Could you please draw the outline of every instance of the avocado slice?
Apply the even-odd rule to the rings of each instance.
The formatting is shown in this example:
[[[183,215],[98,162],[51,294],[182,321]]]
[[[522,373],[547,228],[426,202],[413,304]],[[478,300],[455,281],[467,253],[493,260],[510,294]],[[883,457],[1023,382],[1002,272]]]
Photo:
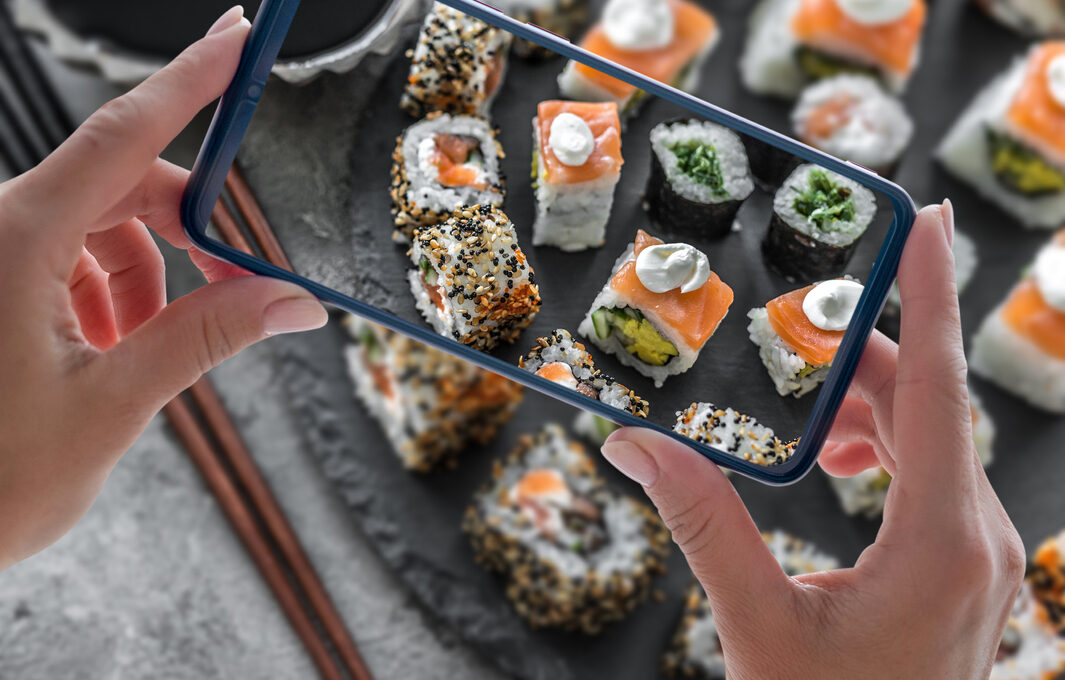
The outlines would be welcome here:
[[[597,335],[603,340],[615,332],[625,349],[645,363],[656,366],[662,366],[679,353],[676,347],[662,336],[652,323],[637,310],[630,308],[610,308],[602,307],[593,312],[592,319]]]

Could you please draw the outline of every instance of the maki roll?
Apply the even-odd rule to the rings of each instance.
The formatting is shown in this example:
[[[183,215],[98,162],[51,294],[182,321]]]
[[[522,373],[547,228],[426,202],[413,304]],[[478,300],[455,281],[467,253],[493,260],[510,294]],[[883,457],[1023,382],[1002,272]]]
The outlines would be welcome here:
[[[832,570],[839,568],[839,562],[836,558],[821,551],[812,544],[797,538],[780,530],[775,530],[770,532],[763,532],[762,536],[771,552],[787,575],[792,577],[807,574]]]
[[[434,111],[450,113],[486,116],[504,78],[511,39],[511,34],[440,3],[434,3],[423,23],[415,48],[407,54],[412,58],[406,89],[401,99],[400,107],[414,117],[420,118]]]
[[[620,425],[587,411],[581,411],[575,418],[572,426],[573,432],[598,449],[602,447],[608,437],[615,431],[620,429]]]
[[[685,372],[694,364],[701,350],[724,318],[733,301],[733,290],[710,269],[706,255],[689,245],[681,243],[666,244],[639,229],[636,238],[616,262],[610,278],[596,297],[578,331],[600,349],[616,356],[621,363],[654,380],[659,388],[669,376]]]
[[[468,534],[477,562],[505,577],[507,595],[520,615],[534,628],[549,627],[595,634],[609,623],[620,621],[650,594],[654,575],[663,572],[670,540],[668,531],[650,506],[609,490],[595,471],[593,462],[582,445],[567,438],[560,427],[551,423],[535,436],[525,436],[503,463],[495,462],[491,480],[477,493],[463,520],[463,530]]]
[[[754,308],[748,314],[749,321],[748,330],[750,339],[759,349],[759,355],[780,395],[800,397],[813,390],[825,380],[863,290],[862,284],[846,279],[836,279],[809,286],[780,296],[772,300],[763,308]]]
[[[855,251],[858,242],[874,219],[877,210],[876,199],[873,192],[850,179],[812,164],[804,164],[795,169],[775,195],[770,225],[762,244],[762,251],[769,268],[792,282],[813,281],[842,275]]]
[[[1055,680],[1065,669],[1065,638],[1055,635],[1054,629],[1048,622],[1048,613],[1032,592],[1029,585],[1025,583],[1016,598],[996,653],[989,680]]]
[[[519,360],[519,366],[547,380],[568,387],[605,404],[628,412],[636,416],[646,418],[649,410],[648,402],[597,369],[592,358],[581,343],[575,341],[566,329],[557,329],[550,336],[537,339],[539,344]]]
[[[588,23],[589,9],[588,0],[495,0],[492,5],[510,16],[520,21],[533,24],[559,36],[572,40],[576,38],[578,32]],[[550,58],[556,56],[555,52],[528,40],[516,38],[513,43],[513,54],[523,58]]]
[[[793,129],[797,137],[807,144],[839,158],[861,165],[883,176],[893,176],[903,153],[913,136],[914,126],[901,101],[885,92],[875,79],[867,76],[851,74],[842,74],[815,83],[804,90],[791,116]]]
[[[1026,580],[1036,597],[1044,606],[1048,614],[1050,621],[1060,635],[1065,635],[1065,529],[1062,532],[1045,540],[1036,550]]]
[[[532,269],[518,244],[514,226],[501,210],[486,205],[468,207],[456,212],[444,223],[416,230],[410,254],[414,266],[408,277],[417,308],[437,333],[478,349],[489,351],[501,342],[513,342],[539,311],[541,300]]]
[[[986,11],[992,18],[1024,35],[1036,37],[1065,36],[1065,5],[1059,0],[975,0],[976,4]]]
[[[436,112],[408,128],[397,140],[393,156],[390,193],[392,200],[392,214],[395,228],[394,240],[400,243],[409,243],[416,228],[433,225],[443,221],[455,210],[465,205],[489,205],[501,208],[504,198],[504,178],[501,166],[503,151],[496,138],[496,131],[483,119],[470,116],[457,116]]]
[[[1041,250],[1030,272],[1014,289],[1006,301],[985,318],[973,341],[970,365],[974,372],[1040,408],[1055,413],[1065,413],[1065,232],[1060,232],[1052,242]]]
[[[949,132],[937,150],[937,157],[947,170],[971,185],[982,195],[1028,227],[1057,228],[1065,221],[1065,41],[1039,43],[981,92]]]
[[[784,442],[775,435],[772,429],[758,422],[755,418],[738,412],[730,408],[720,409],[713,404],[695,402],[683,411],[678,411],[674,431],[684,436],[758,465],[769,466],[782,464],[790,458],[798,442]]]
[[[345,324],[355,342],[344,349],[347,365],[359,399],[384,431],[395,453],[406,469],[426,473],[442,466],[454,466],[459,454],[473,444],[486,444],[495,437],[500,427],[510,420],[522,398],[522,389],[520,385],[465,361],[353,316],[347,316]]]
[[[652,219],[664,230],[704,237],[721,237],[729,233],[742,203],[754,190],[745,148],[739,135],[724,127],[710,122],[689,119],[657,125],[650,133],[651,155],[651,171],[644,197],[644,205]]]
[[[791,98],[797,96],[805,83],[845,73],[858,73],[878,78],[891,92],[899,93],[904,90],[918,62],[920,42],[927,13],[926,0],[883,0],[876,2],[857,0],[762,0],[751,15],[747,41],[740,65],[743,83],[753,92]]]
[[[554,246],[566,251],[577,251],[604,245],[606,225],[610,215],[615,187],[618,183],[623,162],[621,151],[621,130],[616,105],[612,103],[579,103],[554,100],[538,104],[538,114],[533,120],[534,150],[532,164],[532,174],[538,214],[533,228],[533,244]]]
[[[697,84],[701,67],[718,41],[719,27],[711,14],[690,0],[609,0],[603,11],[601,21],[592,27],[580,42],[581,47],[612,62],[660,82],[688,91],[693,90]],[[615,78],[586,65],[570,61],[558,79],[561,92],[566,98],[585,101],[614,101],[623,116],[634,115],[646,94],[633,85]]]

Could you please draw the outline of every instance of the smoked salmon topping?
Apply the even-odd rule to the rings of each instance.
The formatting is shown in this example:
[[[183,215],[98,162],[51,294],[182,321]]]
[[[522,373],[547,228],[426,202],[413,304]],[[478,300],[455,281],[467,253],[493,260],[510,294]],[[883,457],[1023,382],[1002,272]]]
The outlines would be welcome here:
[[[471,154],[479,151],[480,141],[475,137],[445,133],[437,133],[434,138],[436,151],[431,160],[438,169],[437,181],[444,186],[472,186],[482,191],[489,188],[480,167],[469,162]]]
[[[780,338],[811,366],[818,366],[831,363],[842,341],[845,331],[827,331],[819,328],[812,323],[803,310],[803,302],[806,296],[816,285],[811,285],[804,288],[782,295],[767,303],[766,308],[770,325]]]
[[[1015,331],[1035,344],[1044,352],[1059,359],[1065,359],[1065,313],[1050,307],[1042,296],[1034,280],[1028,278],[1017,286],[1005,304],[1002,311],[1003,320]]]
[[[847,117],[858,101],[848,94],[842,94],[826,101],[816,108],[811,110],[804,124],[802,135],[805,140],[831,138],[847,121]]]
[[[616,104],[612,102],[600,103],[586,103],[555,100],[540,102],[538,107],[539,161],[543,168],[543,181],[552,184],[567,184],[594,180],[606,175],[619,174],[622,166],[620,123]],[[559,161],[549,145],[551,124],[560,113],[570,113],[579,117],[588,124],[595,142],[595,148],[586,162],[579,166],[568,166]]]
[[[792,19],[792,28],[799,41],[816,49],[823,45],[827,51],[845,51],[863,55],[885,69],[903,75],[909,74],[913,69],[916,50],[924,26],[927,10],[925,0],[914,0],[911,8],[907,14],[893,22],[875,25],[862,24],[849,17],[835,0],[801,0],[799,7]]]
[[[1045,42],[1035,49],[1029,58],[1027,70],[1022,84],[1014,97],[1007,114],[1007,120],[1016,129],[1052,148],[1065,158],[1065,108],[1058,104],[1051,93],[1047,75],[1047,67],[1053,59],[1065,53],[1065,41]]]
[[[563,477],[555,470],[546,468],[528,470],[518,483],[515,489],[515,496],[518,502],[541,499],[547,497],[566,495],[569,490]]]

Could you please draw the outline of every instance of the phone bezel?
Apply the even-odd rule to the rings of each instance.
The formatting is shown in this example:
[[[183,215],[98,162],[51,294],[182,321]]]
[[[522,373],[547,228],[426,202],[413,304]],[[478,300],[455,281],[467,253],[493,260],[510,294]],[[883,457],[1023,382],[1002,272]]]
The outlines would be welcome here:
[[[282,279],[301,286],[325,302],[460,357],[542,393],[625,426],[650,427],[684,443],[717,464],[763,483],[780,486],[797,482],[812,468],[829,432],[896,275],[901,253],[918,209],[903,188],[856,164],[838,159],[693,96],[603,59],[544,29],[513,19],[491,6],[476,0],[438,0],[446,5],[624,81],[704,117],[852,179],[889,198],[895,214],[829,376],[820,390],[795,453],[787,463],[771,467],[759,466],[685,437],[541,378],[493,356],[468,347],[301,276],[219,242],[206,234],[211,212],[221,194],[228,170],[232,166],[300,0],[264,0],[255,18],[235,76],[220,101],[192,171],[181,203],[181,219],[187,235],[197,248],[254,273]]]

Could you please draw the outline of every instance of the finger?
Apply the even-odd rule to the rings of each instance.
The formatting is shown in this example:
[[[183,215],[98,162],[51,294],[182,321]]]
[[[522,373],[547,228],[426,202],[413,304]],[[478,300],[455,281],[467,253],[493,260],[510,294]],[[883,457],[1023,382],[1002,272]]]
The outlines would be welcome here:
[[[829,441],[835,443],[859,443],[867,445],[874,454],[875,465],[885,467],[888,471],[893,473],[895,469],[895,462],[882,440],[874,415],[874,409],[867,403],[860,399],[849,397],[844,400],[837,414],[828,437]]]
[[[162,255],[145,226],[136,220],[129,220],[108,230],[88,235],[85,245],[104,271],[109,272],[108,283],[115,313],[115,321],[120,337],[127,335],[161,310],[166,303],[165,266]]]
[[[836,477],[851,477],[873,468],[880,467],[879,458],[870,443],[859,441],[850,442],[828,442],[818,459],[818,463],[827,474]]]
[[[191,260],[203,274],[208,282],[216,282],[238,277],[251,275],[251,273],[244,269],[208,254],[192,246],[188,251]]]
[[[887,450],[894,450],[894,410],[895,388],[898,365],[898,347],[895,343],[878,331],[874,331],[868,341],[852,381],[849,392],[850,396],[856,397],[872,407],[873,421]]]
[[[71,298],[71,305],[76,315],[85,340],[98,349],[104,350],[113,346],[119,340],[108,283],[108,276],[89,252],[83,251],[69,280],[69,287]]]
[[[157,158],[140,183],[98,220],[91,230],[102,230],[131,219],[137,219],[176,248],[187,249],[192,245],[185,234],[180,217],[180,206],[190,173],[185,169]]]

